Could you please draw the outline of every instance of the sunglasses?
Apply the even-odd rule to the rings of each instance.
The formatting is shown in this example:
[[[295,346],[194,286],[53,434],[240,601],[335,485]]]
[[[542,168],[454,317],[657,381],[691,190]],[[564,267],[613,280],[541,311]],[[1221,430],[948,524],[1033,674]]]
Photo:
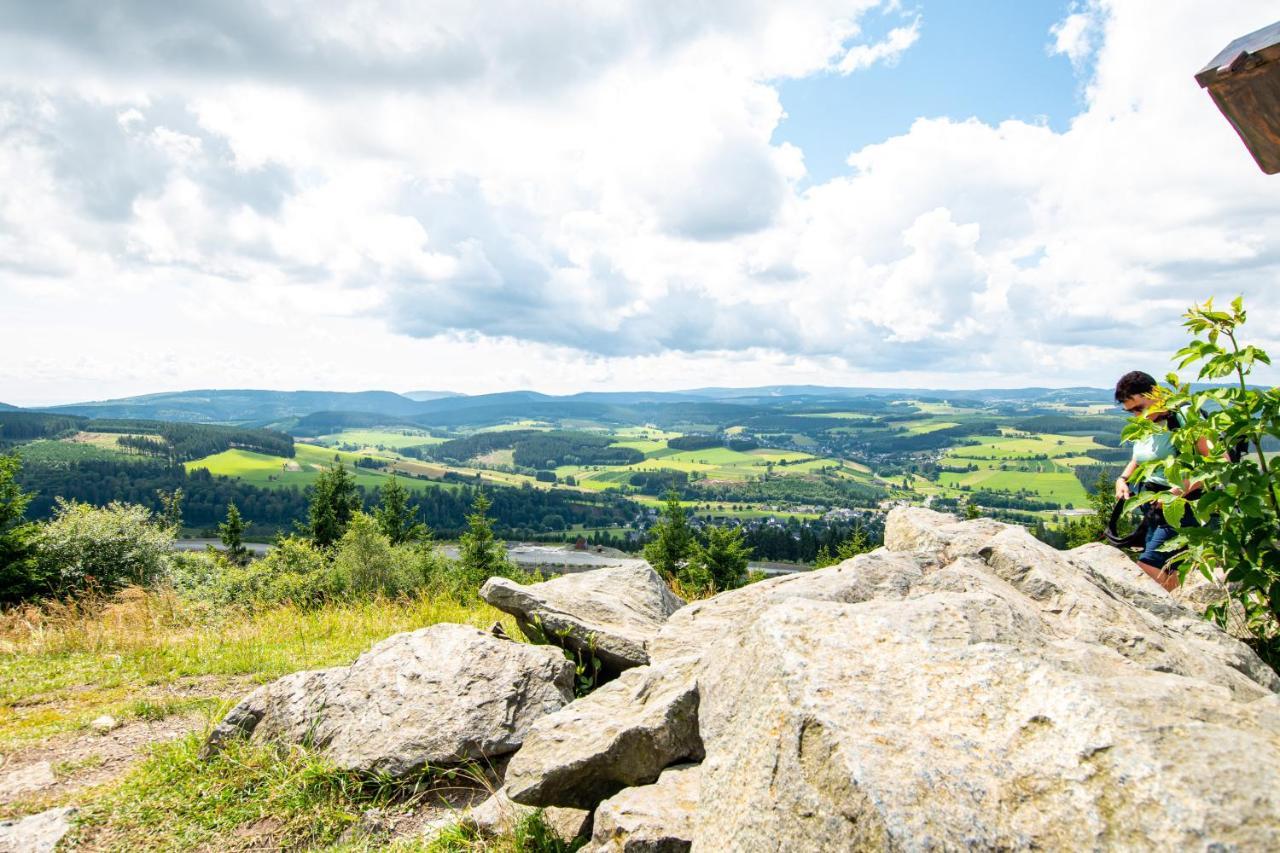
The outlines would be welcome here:
[[[1123,409],[1129,414],[1134,415],[1141,413],[1149,406],[1143,403],[1136,403],[1131,406],[1127,404],[1121,404]]]

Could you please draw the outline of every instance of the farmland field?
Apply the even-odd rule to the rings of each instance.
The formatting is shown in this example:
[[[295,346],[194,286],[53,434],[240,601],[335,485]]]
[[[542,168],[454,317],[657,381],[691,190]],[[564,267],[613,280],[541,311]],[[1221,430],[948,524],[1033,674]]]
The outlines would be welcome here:
[[[384,447],[393,449],[442,443],[445,439],[433,436],[428,432],[420,430],[397,430],[393,429],[379,430],[356,429],[320,436],[317,440],[324,445],[343,444],[352,444],[363,447]]]

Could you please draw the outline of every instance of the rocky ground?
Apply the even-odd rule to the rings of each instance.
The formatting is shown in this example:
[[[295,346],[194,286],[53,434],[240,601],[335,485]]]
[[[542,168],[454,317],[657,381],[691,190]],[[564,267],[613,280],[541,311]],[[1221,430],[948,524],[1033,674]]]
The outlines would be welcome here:
[[[352,771],[398,776],[485,761],[497,791],[480,803],[428,814],[382,835],[427,839],[457,821],[497,834],[537,807],[564,838],[587,837],[586,851],[949,849],[1270,849],[1280,833],[1280,679],[1243,644],[1203,620],[1189,607],[1195,588],[1171,596],[1142,575],[1123,554],[1100,544],[1058,553],[1017,527],[986,520],[964,521],[913,507],[890,513],[884,548],[827,569],[771,579],[685,606],[646,565],[610,568],[523,587],[494,579],[481,594],[565,650],[524,644],[467,626],[441,625],[390,637],[349,666],[292,674],[246,696],[209,738],[208,755],[237,738],[306,743]],[[581,681],[581,662],[595,651],[608,660],[595,683]]]

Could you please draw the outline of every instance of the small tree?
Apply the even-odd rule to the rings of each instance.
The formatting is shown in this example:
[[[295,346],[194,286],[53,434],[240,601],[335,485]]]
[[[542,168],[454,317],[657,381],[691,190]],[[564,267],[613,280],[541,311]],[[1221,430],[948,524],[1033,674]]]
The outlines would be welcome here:
[[[745,543],[741,527],[710,526],[706,530],[703,542],[694,542],[686,571],[692,582],[705,577],[719,590],[733,589],[744,585],[747,581],[747,568],[753,550]]]
[[[1141,466],[1143,475],[1161,466],[1174,491],[1144,492],[1129,501],[1131,506],[1158,500],[1168,523],[1177,527],[1189,505],[1201,526],[1182,528],[1169,546],[1187,546],[1170,561],[1184,581],[1189,571],[1198,571],[1213,581],[1223,582],[1224,599],[1208,607],[1205,615],[1225,626],[1233,601],[1242,611],[1256,648],[1274,667],[1280,660],[1280,547],[1276,532],[1280,527],[1279,471],[1261,450],[1264,436],[1280,436],[1280,389],[1250,387],[1246,379],[1256,364],[1271,364],[1268,355],[1257,347],[1241,344],[1236,334],[1247,318],[1242,299],[1236,298],[1228,311],[1215,310],[1212,300],[1192,307],[1183,317],[1194,340],[1176,354],[1180,368],[1199,363],[1198,380],[1232,379],[1232,384],[1194,389],[1171,372],[1166,378],[1169,387],[1156,389],[1159,408],[1177,412],[1183,424],[1171,434],[1175,456]],[[1130,421],[1121,436],[1130,442],[1168,427],[1141,416]],[[1200,483],[1203,491],[1197,500],[1187,501],[1181,494],[1181,484]],[[1206,458],[1196,448],[1206,439],[1215,452]]]
[[[381,491],[381,501],[374,514],[380,529],[393,545],[398,545],[428,537],[429,533],[424,525],[417,520],[418,509],[409,502],[409,492],[399,482],[394,473]]]
[[[16,454],[0,455],[0,603],[11,603],[44,592],[46,585],[33,558],[34,542],[38,528],[25,520],[25,512],[32,496],[21,489],[16,480],[21,462]]]
[[[362,508],[362,500],[356,487],[355,478],[336,456],[334,463],[320,474],[315,485],[309,509],[309,535],[317,547],[332,547],[344,534],[353,514]]]
[[[184,491],[180,487],[169,491],[157,489],[156,494],[161,506],[160,516],[164,525],[170,528],[176,536],[180,534],[183,524],[183,509]]]
[[[241,566],[247,565],[250,559],[250,554],[243,541],[243,534],[246,524],[242,519],[236,504],[233,502],[228,504],[226,520],[218,525],[219,538],[225,547],[224,555],[229,562]]]
[[[476,490],[471,513],[467,516],[468,530],[459,537],[459,564],[466,576],[474,581],[477,587],[490,577],[510,575],[511,571],[504,544],[494,537],[491,521],[487,514],[492,504],[483,491]]]
[[[850,535],[838,544],[834,556],[825,545],[818,552],[815,562],[815,568],[822,568],[838,564],[853,557],[873,550],[873,546],[866,534],[861,528],[855,528]]]
[[[690,557],[694,542],[693,534],[688,522],[686,513],[675,490],[669,488],[659,522],[653,527],[651,540],[644,546],[643,554],[646,560],[664,577],[669,580],[675,579]]]

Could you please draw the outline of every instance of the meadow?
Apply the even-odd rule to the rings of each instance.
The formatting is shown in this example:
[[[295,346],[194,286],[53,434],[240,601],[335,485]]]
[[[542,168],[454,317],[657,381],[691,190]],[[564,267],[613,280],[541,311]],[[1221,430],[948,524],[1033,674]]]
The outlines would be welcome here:
[[[449,598],[415,597],[332,603],[307,611],[284,604],[257,611],[210,608],[167,591],[130,588],[111,598],[88,599],[72,604],[31,605],[0,613],[0,753],[16,765],[41,756],[52,759],[57,783],[36,793],[20,794],[0,806],[0,819],[72,803],[82,808],[77,836],[91,849],[132,850],[251,849],[253,839],[244,832],[265,816],[271,816],[275,845],[330,843],[368,807],[405,805],[405,790],[371,790],[304,751],[246,746],[210,763],[196,755],[211,725],[256,685],[297,670],[347,664],[374,643],[393,634],[441,622],[456,622],[486,628],[498,620],[512,638],[521,636],[512,618],[480,602],[465,606]],[[109,739],[93,732],[89,723],[103,713],[114,717],[120,726]],[[429,849],[419,843],[398,849]]]

